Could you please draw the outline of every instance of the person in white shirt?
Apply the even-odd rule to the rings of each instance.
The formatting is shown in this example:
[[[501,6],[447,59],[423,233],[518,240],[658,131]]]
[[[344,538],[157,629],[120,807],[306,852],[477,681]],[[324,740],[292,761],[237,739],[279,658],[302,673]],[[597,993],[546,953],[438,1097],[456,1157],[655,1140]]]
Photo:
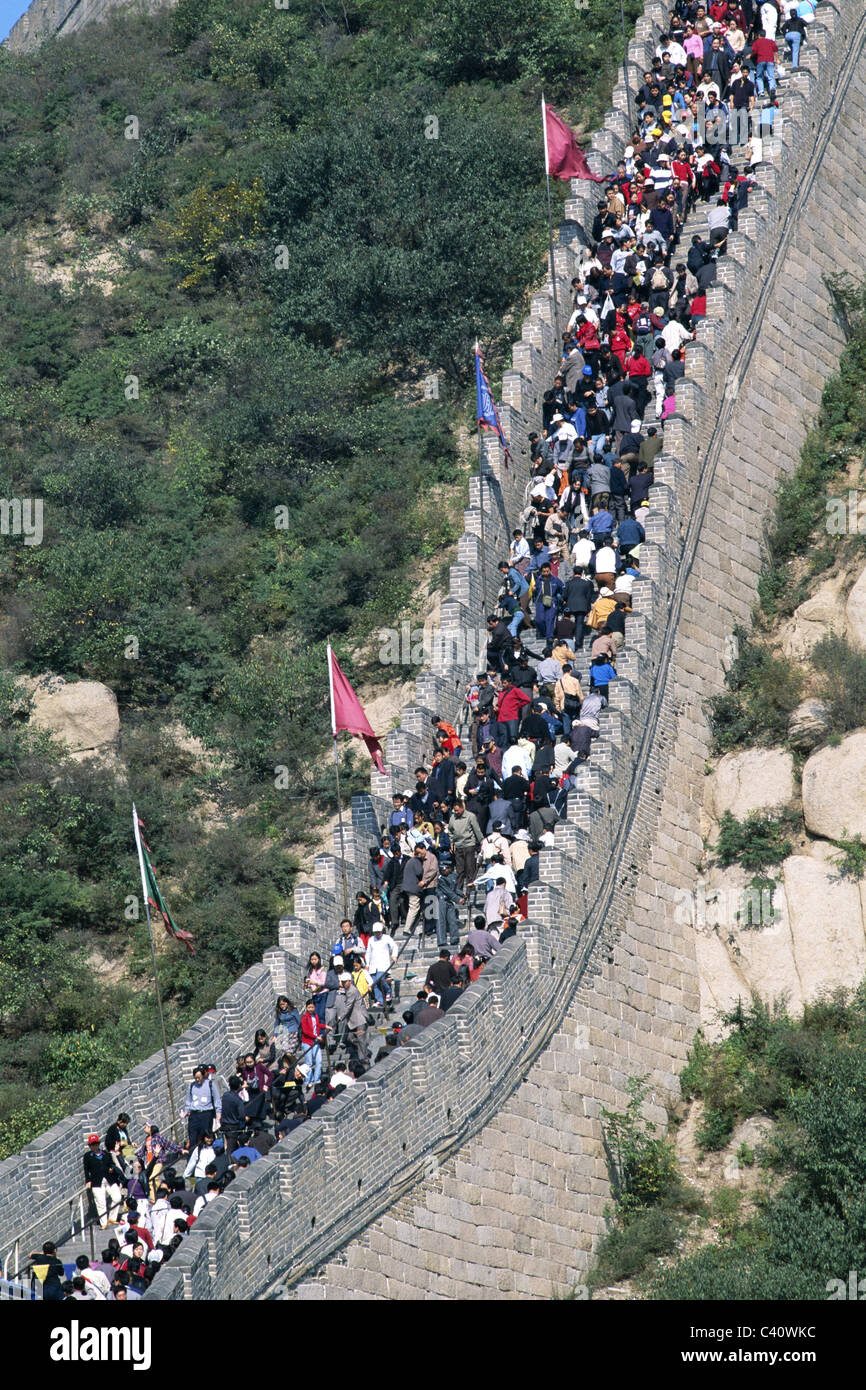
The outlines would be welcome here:
[[[384,924],[379,921],[373,924],[373,934],[368,943],[364,959],[364,965],[371,979],[372,987],[371,992],[375,1000],[385,1006],[385,992],[382,981],[398,958],[398,950],[394,939],[385,932]]]
[[[198,1217],[205,1207],[220,1195],[220,1186],[218,1182],[213,1181],[208,1184],[207,1193],[198,1196],[193,1208],[193,1216]]]
[[[686,342],[691,341],[692,334],[680,323],[672,318],[661,331],[661,335],[664,339],[667,349],[672,353],[683,346]]]
[[[509,842],[501,832],[494,827],[485,837],[482,841],[479,850],[482,859],[485,863],[496,855],[501,855],[506,864],[511,864],[511,848]],[[497,821],[497,825],[502,823]]]
[[[183,1174],[183,1178],[193,1177],[195,1182],[202,1180],[207,1176],[205,1171],[208,1165],[216,1161],[216,1152],[213,1146],[213,1134],[205,1134],[200,1144],[193,1148]]]
[[[85,1255],[77,1256],[76,1265],[78,1274],[84,1279],[88,1292],[92,1298],[99,1300],[109,1300],[111,1289],[109,1281],[103,1272],[90,1267],[89,1260]]]
[[[509,552],[509,558],[512,565],[521,560],[530,560],[531,556],[531,552],[529,544],[523,535],[521,531],[515,531]]]
[[[490,891],[496,888],[498,879],[504,879],[507,892],[515,897],[517,892],[516,879],[513,870],[510,865],[493,860],[478,876],[471,886],[476,886],[484,884],[489,885],[488,896]],[[487,920],[499,920],[498,912],[496,918]]]
[[[579,568],[585,570],[589,567],[594,553],[594,546],[592,540],[587,537],[581,537],[575,544],[572,550],[573,565],[576,569]]]
[[[611,268],[615,274],[623,273],[629,253],[623,246],[613,252],[611,260]]]
[[[658,45],[655,56],[662,57],[665,51],[670,55],[670,61],[673,67],[681,66],[686,67],[688,60],[688,56],[681,44],[674,40],[670,40],[666,45]]]
[[[535,751],[534,746],[529,740],[519,739],[517,743],[509,747],[503,755],[501,781],[509,777],[518,766],[526,777],[530,776]]]
[[[768,0],[760,6],[760,18],[764,36],[771,40],[775,40],[779,15],[776,5]]]

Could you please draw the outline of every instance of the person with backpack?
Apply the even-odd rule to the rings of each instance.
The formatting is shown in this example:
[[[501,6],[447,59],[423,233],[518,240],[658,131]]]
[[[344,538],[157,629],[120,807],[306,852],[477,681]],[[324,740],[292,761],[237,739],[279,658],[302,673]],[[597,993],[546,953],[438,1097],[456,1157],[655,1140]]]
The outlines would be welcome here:
[[[580,683],[569,663],[563,667],[562,675],[554,686],[554,702],[555,708],[562,721],[562,731],[565,738],[569,737],[572,721],[579,718],[583,697]]]

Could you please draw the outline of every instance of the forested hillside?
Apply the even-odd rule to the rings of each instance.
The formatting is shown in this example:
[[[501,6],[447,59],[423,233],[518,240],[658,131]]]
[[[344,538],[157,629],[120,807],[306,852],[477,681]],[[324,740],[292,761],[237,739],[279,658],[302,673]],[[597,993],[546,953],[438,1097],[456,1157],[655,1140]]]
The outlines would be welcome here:
[[[199,943],[194,960],[174,946],[163,957],[170,1029],[179,1031],[272,942],[310,826],[330,809],[324,643],[330,634],[353,676],[374,630],[413,611],[420,570],[445,560],[466,491],[458,429],[466,422],[472,341],[480,336],[494,373],[531,286],[543,272],[545,239],[539,91],[587,127],[605,106],[617,56],[619,18],[600,0],[578,9],[570,0],[358,0],[334,5],[297,0],[284,10],[259,0],[186,0],[149,19],[119,15],[22,58],[0,53],[0,496],[44,499],[43,543],[0,540],[0,915],[0,1155],[10,1151],[157,1045],[143,926],[123,916],[135,880],[130,805],[135,796],[175,915]],[[118,695],[121,719],[120,759],[112,766],[64,759],[47,734],[35,732],[12,675],[49,673],[104,682]],[[289,788],[274,788],[274,767],[289,768]]]

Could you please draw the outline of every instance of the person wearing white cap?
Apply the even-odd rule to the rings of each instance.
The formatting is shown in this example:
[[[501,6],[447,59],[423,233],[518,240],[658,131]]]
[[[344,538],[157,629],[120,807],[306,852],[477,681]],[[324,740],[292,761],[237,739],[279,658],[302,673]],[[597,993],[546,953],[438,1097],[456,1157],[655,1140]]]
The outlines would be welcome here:
[[[385,932],[384,924],[380,921],[373,923],[373,933],[367,945],[364,961],[366,969],[371,979],[371,992],[374,998],[384,1009],[389,999],[390,991],[386,994],[385,978],[397,959],[399,953],[394,939]]]
[[[558,412],[551,420],[551,435],[554,445],[554,465],[566,464],[570,461],[577,435],[577,429]],[[584,363],[581,355],[581,368]]]

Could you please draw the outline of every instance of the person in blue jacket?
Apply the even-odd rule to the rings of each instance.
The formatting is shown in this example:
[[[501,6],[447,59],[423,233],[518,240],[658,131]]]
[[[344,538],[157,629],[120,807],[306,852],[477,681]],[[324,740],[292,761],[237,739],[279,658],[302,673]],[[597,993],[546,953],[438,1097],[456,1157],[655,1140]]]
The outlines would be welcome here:
[[[535,622],[539,637],[548,642],[552,642],[554,636],[556,620],[558,615],[563,587],[562,582],[552,574],[550,561],[546,560],[542,565],[535,583]]]

